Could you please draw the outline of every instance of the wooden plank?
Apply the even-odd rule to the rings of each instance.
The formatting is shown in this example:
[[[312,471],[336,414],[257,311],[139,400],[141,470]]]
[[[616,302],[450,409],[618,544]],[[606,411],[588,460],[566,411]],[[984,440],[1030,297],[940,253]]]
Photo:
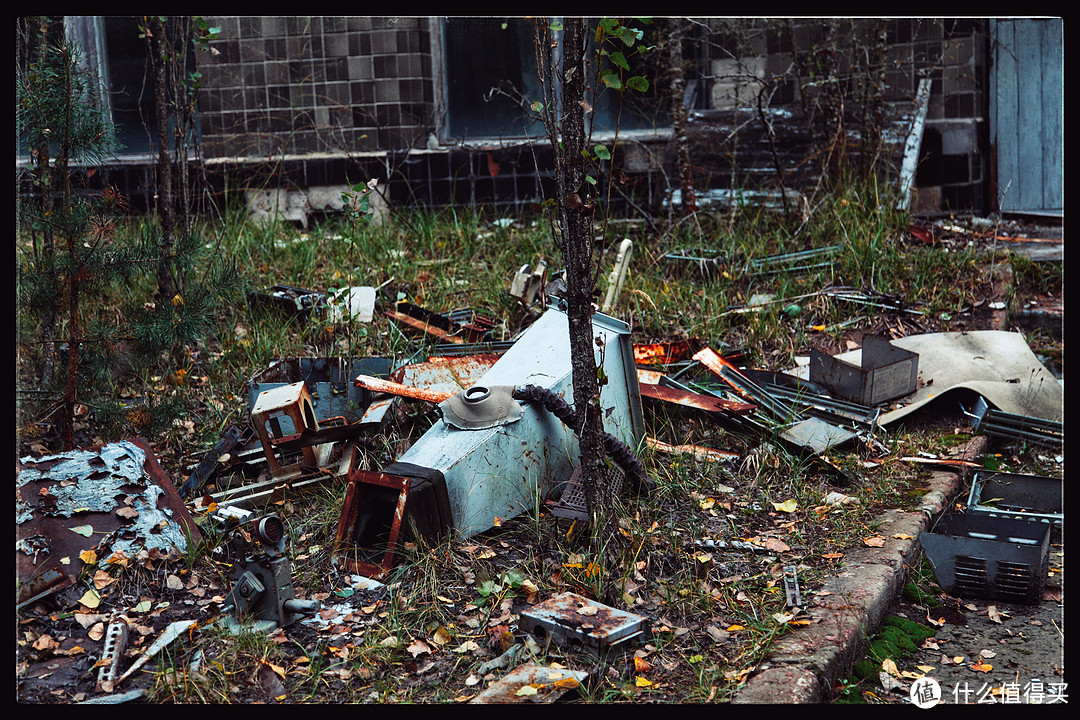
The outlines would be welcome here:
[[[1040,210],[1063,212],[1063,81],[1063,27],[1061,19],[1051,19],[1039,22],[1041,31],[1040,42],[1042,62],[1043,93],[1042,104],[1042,130],[1043,144],[1042,168],[1043,201]]]
[[[1043,198],[1042,167],[1043,140],[1041,131],[1042,125],[1042,67],[1039,44],[1040,34],[1038,25],[1030,21],[1016,21],[1015,26],[1015,42],[1014,51],[1018,60],[1018,125],[1017,143],[1019,163],[1017,167],[1018,189],[1016,194],[1017,210],[1041,209]]]

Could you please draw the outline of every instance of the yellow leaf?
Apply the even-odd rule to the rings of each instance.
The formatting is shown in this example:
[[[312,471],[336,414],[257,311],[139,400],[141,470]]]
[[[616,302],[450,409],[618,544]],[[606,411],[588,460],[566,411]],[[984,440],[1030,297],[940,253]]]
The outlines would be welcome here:
[[[638,676],[635,679],[635,686],[644,688],[654,686],[654,683],[646,678]]]
[[[101,602],[101,597],[92,589],[86,592],[79,600],[80,603],[91,609],[97,608]]]
[[[97,562],[97,553],[92,549],[82,551],[79,555],[80,560],[86,564],[91,565]]]
[[[993,666],[980,660],[979,662],[975,664],[970,666],[973,670],[980,672],[986,673],[990,672],[993,668]]]
[[[525,685],[518,689],[515,695],[520,696],[532,696],[537,694],[537,687],[533,685]]]
[[[579,686],[579,681],[573,677],[565,677],[557,680],[553,683],[556,687],[563,688],[575,688]]]
[[[701,498],[698,502],[700,508],[704,510],[708,510],[714,506],[716,502],[714,498]]]
[[[891,536],[895,539],[902,540],[907,540],[914,539],[914,536],[907,534],[897,533]]]
[[[744,626],[734,624],[729,626],[726,630],[729,632],[734,632],[736,631],[745,629]]]
[[[174,306],[179,306],[184,304],[184,300],[180,294],[175,294],[171,301]]]
[[[789,513],[794,512],[797,508],[797,502],[793,497],[781,503],[772,503],[777,511]]]

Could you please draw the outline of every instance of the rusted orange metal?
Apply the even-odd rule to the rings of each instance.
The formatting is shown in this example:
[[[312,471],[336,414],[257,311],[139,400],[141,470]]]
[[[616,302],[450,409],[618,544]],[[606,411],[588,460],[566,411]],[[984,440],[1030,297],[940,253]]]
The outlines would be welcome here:
[[[410,479],[394,475],[357,469],[350,475],[342,511],[336,531],[334,543],[335,560],[347,571],[376,579],[382,578],[392,567],[410,490]],[[361,538],[358,543],[358,525],[362,520],[363,506],[375,504],[370,502],[365,503],[365,494],[377,488],[384,488],[397,495],[384,546],[385,550],[377,562],[352,555],[369,538]]]
[[[682,361],[689,357],[693,350],[694,342],[689,340],[667,342],[634,344],[633,348],[634,352],[635,363],[639,365],[659,365]]]
[[[670,387],[639,382],[640,394],[644,397],[648,397],[685,406],[712,412],[727,411],[739,415],[747,415],[755,410],[756,406],[752,404],[726,400],[699,394]]]
[[[454,393],[422,389],[382,379],[364,375],[359,375],[354,380],[355,385],[376,392],[381,392],[431,402],[438,404],[451,397]]]
[[[424,390],[454,394],[462,390],[466,390],[476,385],[481,378],[500,358],[492,352],[467,356],[432,356],[425,362],[403,366],[390,375],[389,380],[404,385]]]

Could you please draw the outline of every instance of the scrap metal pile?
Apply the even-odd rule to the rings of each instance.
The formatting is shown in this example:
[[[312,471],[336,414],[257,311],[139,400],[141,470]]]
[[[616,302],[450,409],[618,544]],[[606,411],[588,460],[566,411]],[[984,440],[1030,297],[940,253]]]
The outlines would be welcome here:
[[[586,520],[590,511],[577,483],[578,441],[574,431],[568,319],[560,305],[557,276],[549,282],[544,265],[521,267],[509,290],[524,308],[529,324],[512,342],[492,340],[498,318],[470,308],[443,315],[401,301],[382,313],[390,321],[439,344],[398,364],[387,358],[283,358],[256,375],[247,386],[251,423],[230,428],[177,487],[164,475],[145,442],[134,441],[44,458],[23,458],[18,468],[16,495],[19,607],[74,583],[84,566],[80,555],[91,548],[154,550],[156,541],[181,550],[200,535],[191,513],[202,512],[226,532],[247,526],[263,547],[238,563],[226,610],[281,626],[316,607],[292,596],[281,521],[259,512],[279,499],[334,480],[346,483],[333,549],[334,562],[343,569],[375,579],[387,574],[406,535],[435,543],[450,534],[467,539],[533,508],[539,496],[555,516]],[[881,435],[889,426],[929,403],[958,403],[980,433],[1062,447],[1062,386],[1044,370],[1017,333],[943,333],[895,339],[867,336],[861,350],[833,357],[813,351],[806,365],[785,373],[745,368],[738,350],[689,340],[634,345],[628,324],[598,311],[592,319],[597,363],[606,378],[599,395],[606,449],[613,460],[609,488],[647,492],[653,483],[635,453],[642,448],[722,459],[733,457],[729,450],[666,443],[647,434],[642,404],[701,414],[725,430],[779,446],[836,473],[825,452],[852,442],[884,451]],[[430,403],[435,419],[426,432],[384,467],[371,467],[357,443],[381,429],[397,405],[410,400]],[[372,317],[374,292],[349,292],[343,300],[282,285],[250,298],[300,315],[340,311],[364,323]],[[675,259],[708,273],[739,261],[679,255]],[[778,262],[818,262],[822,257],[798,255],[745,265],[756,272],[772,272]],[[631,249],[624,243],[612,282],[618,289]],[[1025,511],[1046,523],[1047,514],[1019,505],[1006,512],[1010,521]],[[1045,539],[1034,537],[1026,544],[1041,550]],[[605,310],[617,302],[617,290],[605,299]],[[1028,597],[1031,589],[1022,583],[1015,596]]]

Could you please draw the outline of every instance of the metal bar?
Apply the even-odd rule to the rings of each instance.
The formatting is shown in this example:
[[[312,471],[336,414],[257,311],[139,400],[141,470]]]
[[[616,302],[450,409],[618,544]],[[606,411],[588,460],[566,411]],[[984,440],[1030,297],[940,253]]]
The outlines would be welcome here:
[[[421,389],[366,375],[359,375],[353,380],[356,386],[365,388],[374,392],[382,392],[437,403],[441,403],[453,394],[449,393]]]

